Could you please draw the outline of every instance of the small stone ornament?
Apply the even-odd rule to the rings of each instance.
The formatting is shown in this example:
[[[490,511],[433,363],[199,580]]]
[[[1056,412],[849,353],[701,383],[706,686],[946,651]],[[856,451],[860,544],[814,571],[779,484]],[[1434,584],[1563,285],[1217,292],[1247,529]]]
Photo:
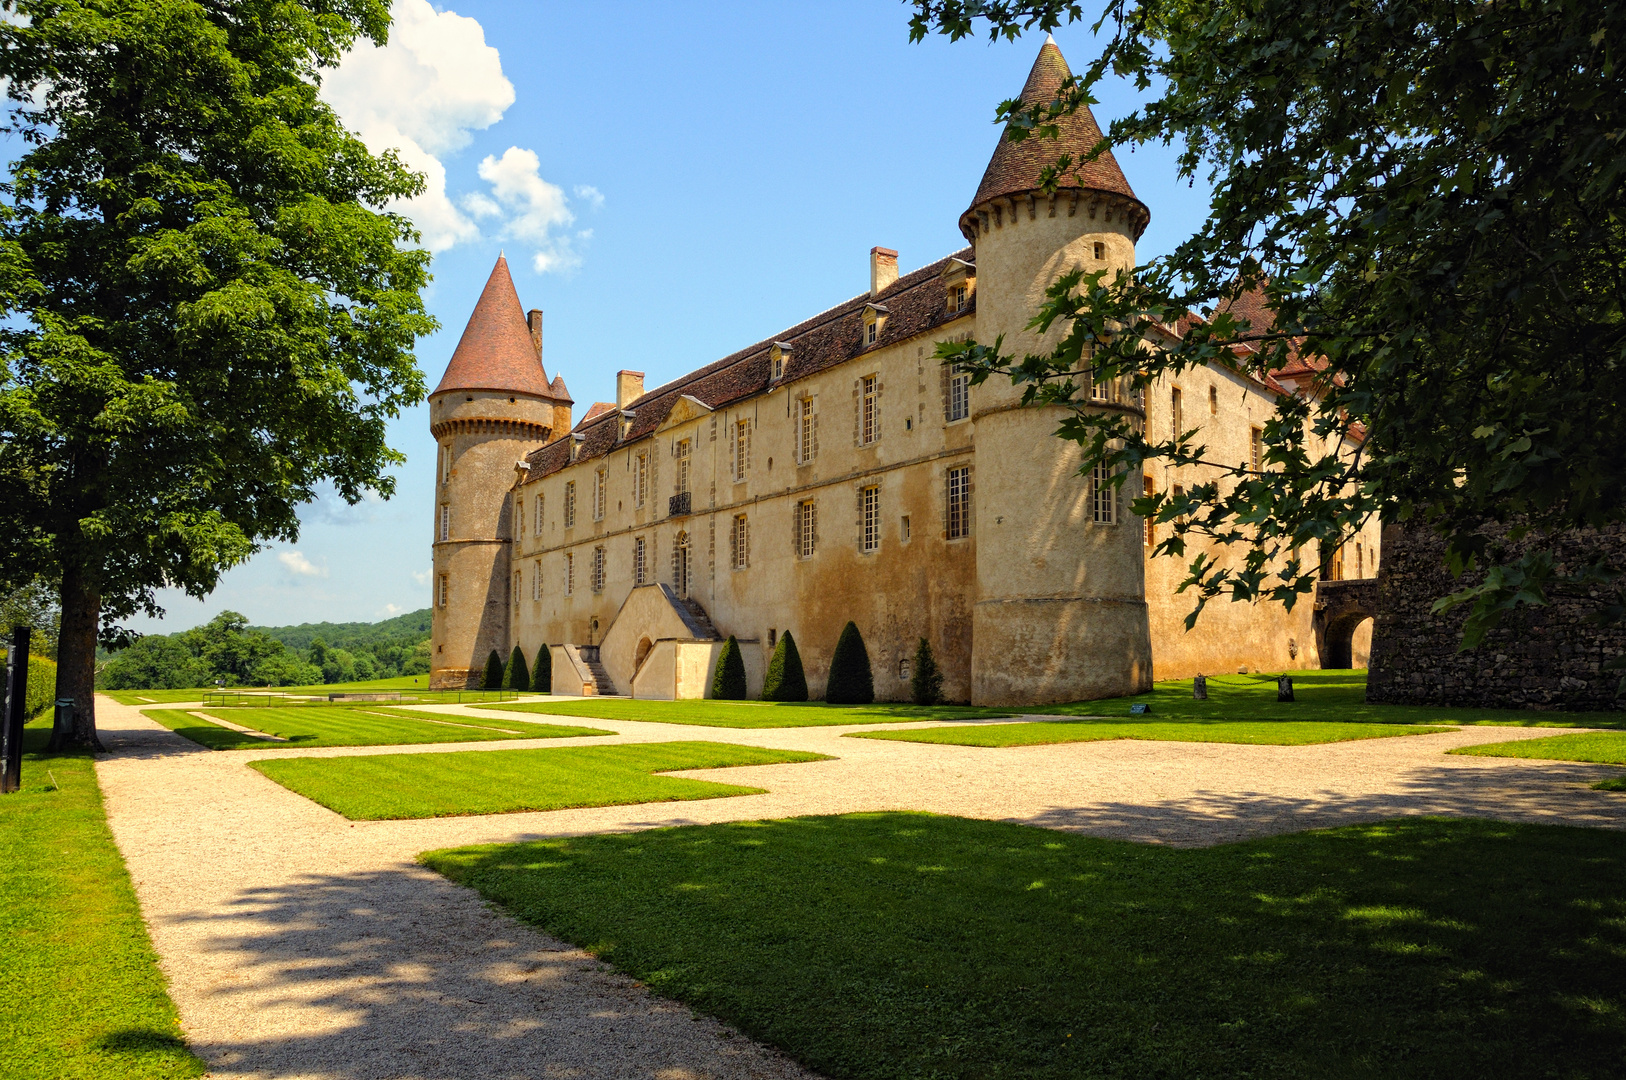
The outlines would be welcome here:
[[[1150,705],[1146,703],[1133,703],[1130,708],[1130,715],[1144,715],[1150,713]]]
[[[1278,676],[1278,702],[1295,702],[1292,677],[1286,675]]]
[[[1199,674],[1194,677],[1193,684],[1193,699],[1204,701],[1208,700],[1207,683],[1206,676]]]

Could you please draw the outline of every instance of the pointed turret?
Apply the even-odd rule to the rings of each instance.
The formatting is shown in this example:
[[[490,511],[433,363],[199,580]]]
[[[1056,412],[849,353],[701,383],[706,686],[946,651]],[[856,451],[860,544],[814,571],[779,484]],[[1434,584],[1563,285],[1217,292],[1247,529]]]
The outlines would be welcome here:
[[[530,326],[523,311],[505,257],[500,255],[434,395],[450,391],[475,390],[523,394],[544,398],[553,397]]]
[[[1015,200],[1025,204],[1037,198],[1051,199],[1039,194],[1044,169],[1066,153],[1074,162],[1057,180],[1057,189],[1071,210],[1086,192],[1108,197],[1112,202],[1127,201],[1137,225],[1136,237],[1149,220],[1149,213],[1134,193],[1110,150],[1091,160],[1084,160],[1101,140],[1102,131],[1088,106],[1082,104],[1076,112],[1059,120],[1057,139],[1031,137],[1012,143],[1003,131],[968,212],[961,219],[962,232],[975,242],[979,209],[1007,204],[1013,214]],[[1055,101],[1062,83],[1072,75],[1056,43],[1048,37],[1038,54],[1019,98],[1026,104],[1043,104]]]

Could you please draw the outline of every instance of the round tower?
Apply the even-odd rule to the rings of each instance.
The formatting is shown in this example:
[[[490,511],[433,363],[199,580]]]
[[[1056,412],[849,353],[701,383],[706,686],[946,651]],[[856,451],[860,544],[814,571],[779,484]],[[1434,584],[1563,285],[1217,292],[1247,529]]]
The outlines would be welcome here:
[[[978,596],[973,612],[972,698],[975,703],[1034,704],[1122,695],[1150,688],[1151,666],[1141,527],[1127,505],[1140,492],[1141,478],[1133,476],[1116,495],[1097,495],[1092,478],[1080,475],[1080,447],[1054,435],[1065,410],[1021,407],[1021,389],[998,377],[977,387],[973,401],[975,464],[973,489]],[[1042,336],[1026,329],[1050,285],[1067,270],[1133,270],[1136,243],[1150,219],[1110,153],[1076,165],[1099,141],[1102,133],[1086,106],[1061,123],[1060,139],[1009,142],[1002,136],[971,205],[960,219],[961,230],[975,248],[977,275],[977,340],[988,344],[1003,333],[1005,351],[1016,356],[1048,353],[1065,333],[1061,326]],[[1020,96],[1026,102],[1050,102],[1070,73],[1058,46],[1046,39]],[[1053,195],[1041,191],[1041,171],[1066,152],[1076,161]],[[1102,408],[1141,411],[1137,402],[1108,390]]]
[[[542,366],[541,311],[523,312],[505,258],[500,255],[442,378],[429,399],[431,431],[438,445],[433,528],[431,687],[452,688],[478,685],[492,649],[506,662],[511,638],[509,584],[512,500],[516,462],[569,424],[570,403],[561,380],[550,384]]]

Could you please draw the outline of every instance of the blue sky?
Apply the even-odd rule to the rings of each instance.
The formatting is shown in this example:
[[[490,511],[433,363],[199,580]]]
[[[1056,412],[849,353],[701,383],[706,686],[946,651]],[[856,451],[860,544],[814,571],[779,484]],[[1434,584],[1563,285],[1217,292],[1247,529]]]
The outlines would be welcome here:
[[[523,306],[545,309],[545,366],[564,375],[580,417],[593,400],[612,400],[616,369],[643,370],[652,388],[867,289],[867,253],[874,244],[896,248],[904,273],[964,245],[956,226],[997,141],[994,107],[1019,91],[1042,39],[908,43],[908,8],[895,0],[848,0],[808,5],[745,3],[628,3],[612,22],[599,6],[512,0],[395,0],[400,27],[385,51],[363,50],[327,83],[330,100],[375,149],[392,144],[431,176],[431,193],[410,209],[436,252],[427,303],[442,329],[419,343],[418,360],[432,387],[439,378],[499,250],[506,249]],[[394,498],[350,507],[334,497],[308,507],[297,543],[275,545],[229,573],[207,601],[165,593],[166,619],[133,624],[147,633],[186,629],[230,608],[261,624],[378,619],[428,605],[434,447],[422,405],[393,422],[391,444],[407,456]],[[1176,178],[1172,149],[1152,146],[1118,158],[1153,219],[1137,250],[1141,261],[1166,251],[1196,227],[1206,210],[1206,191]],[[1101,124],[1135,107],[1135,89],[1125,81],[1099,91]],[[1080,23],[1055,36],[1076,70],[1093,54],[1088,28]]]

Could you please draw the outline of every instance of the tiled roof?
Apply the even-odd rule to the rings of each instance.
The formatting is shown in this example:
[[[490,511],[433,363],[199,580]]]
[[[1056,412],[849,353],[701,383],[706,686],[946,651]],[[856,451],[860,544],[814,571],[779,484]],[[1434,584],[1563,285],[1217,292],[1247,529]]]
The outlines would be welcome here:
[[[616,407],[613,403],[603,402],[594,402],[583,417],[578,427],[587,423],[606,413],[615,411]]]
[[[807,320],[643,395],[626,407],[637,415],[626,439],[620,439],[615,409],[596,415],[590,411],[575,428],[584,437],[579,445],[578,459],[606,454],[616,447],[654,433],[682,395],[690,396],[715,410],[770,389],[769,349],[775,342],[793,345],[781,384],[789,384],[869,352],[907,339],[974,311],[975,297],[963,312],[951,313],[946,310],[946,294],[937,279],[952,259],[973,262],[973,249],[967,248],[902,277],[876,297],[864,293]],[[555,473],[570,463],[568,441],[561,438],[528,454],[532,479]],[[870,303],[882,303],[889,311],[877,344],[864,346],[862,311]]]
[[[505,259],[500,255],[435,393],[459,390],[480,390],[519,393],[546,398],[555,397],[547,379]]]
[[[1087,104],[1074,113],[1060,120],[1058,138],[1051,140],[1031,136],[1019,142],[1010,142],[1003,131],[971,206],[975,207],[989,200],[1039,189],[1042,170],[1064,154],[1072,155],[1075,163],[1071,172],[1059,178],[1059,188],[1095,190],[1136,198],[1127,180],[1109,150],[1093,160],[1078,164],[1100,141],[1103,135]],[[1047,40],[1040,50],[1020,97],[1025,104],[1054,102],[1061,83],[1072,75],[1055,42]]]

